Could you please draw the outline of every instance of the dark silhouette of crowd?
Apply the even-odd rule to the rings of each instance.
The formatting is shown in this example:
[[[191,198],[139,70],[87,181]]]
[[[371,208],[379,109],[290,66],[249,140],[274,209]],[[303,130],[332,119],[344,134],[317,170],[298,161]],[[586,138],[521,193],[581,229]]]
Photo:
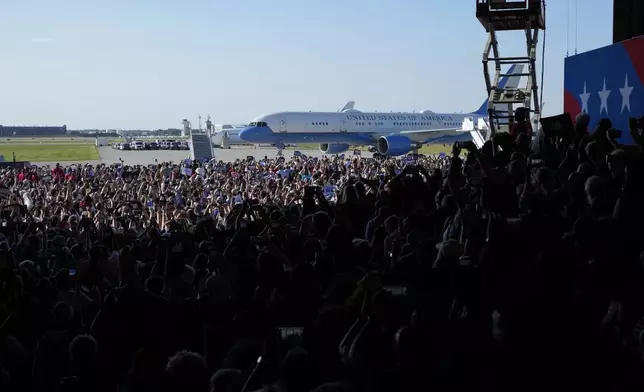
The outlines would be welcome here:
[[[644,389],[644,156],[641,118],[630,121],[634,146],[620,145],[619,134],[606,119],[588,133],[588,116],[581,115],[573,128],[540,129],[536,149],[522,128],[495,137],[478,150],[472,142],[456,142],[447,158],[382,158],[350,157],[307,158],[169,163],[141,166],[112,165],[11,169],[0,171],[2,210],[0,234],[0,391],[68,392],[209,391],[504,391],[632,391]]]

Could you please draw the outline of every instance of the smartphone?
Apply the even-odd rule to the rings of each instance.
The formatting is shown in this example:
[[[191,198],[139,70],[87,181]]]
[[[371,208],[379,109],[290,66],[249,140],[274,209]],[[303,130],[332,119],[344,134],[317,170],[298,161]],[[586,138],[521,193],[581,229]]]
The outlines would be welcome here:
[[[292,326],[288,327],[279,327],[277,328],[281,339],[285,340],[292,337],[301,337],[304,331],[304,327],[302,326]]]
[[[461,141],[463,142],[458,142],[459,149],[460,148],[466,150],[475,148],[476,147],[474,143],[471,141]]]
[[[384,285],[383,290],[387,292],[393,296],[402,296],[407,295],[407,288],[404,286],[391,285],[389,286],[385,286]]]
[[[470,178],[469,182],[472,187],[483,187],[483,178],[481,177],[472,177],[474,178]]]
[[[529,159],[528,162],[528,166],[529,168],[533,168],[540,167],[545,165],[545,161],[542,159]]]
[[[472,265],[472,261],[470,257],[468,256],[461,256],[459,259],[459,265],[463,267],[468,267]]]
[[[74,268],[70,268],[69,271],[69,276],[75,276],[76,274],[76,269]]]

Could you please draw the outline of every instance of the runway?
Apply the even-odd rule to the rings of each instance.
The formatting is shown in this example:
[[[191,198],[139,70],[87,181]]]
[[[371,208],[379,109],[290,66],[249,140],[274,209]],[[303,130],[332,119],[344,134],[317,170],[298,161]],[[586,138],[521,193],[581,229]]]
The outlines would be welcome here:
[[[154,150],[132,151],[123,151],[114,149],[108,146],[98,148],[100,160],[80,162],[60,162],[65,166],[76,164],[84,164],[88,163],[93,165],[102,164],[110,165],[119,162],[121,158],[125,165],[133,166],[154,164],[156,162],[167,162],[178,163],[190,157],[190,151],[186,150],[174,151],[176,150]],[[252,156],[256,159],[262,159],[266,157],[273,159],[277,157],[277,149],[271,148],[259,148],[233,147],[230,149],[215,149],[215,157],[219,160],[230,162]],[[325,155],[318,150],[298,150],[302,153],[310,157],[320,157]],[[295,149],[283,150],[283,157],[292,157]],[[42,166],[51,166],[57,164],[54,162],[39,162],[35,165]],[[371,157],[373,154],[366,151],[362,151],[362,157]],[[351,152],[347,152],[344,154],[351,154]]]

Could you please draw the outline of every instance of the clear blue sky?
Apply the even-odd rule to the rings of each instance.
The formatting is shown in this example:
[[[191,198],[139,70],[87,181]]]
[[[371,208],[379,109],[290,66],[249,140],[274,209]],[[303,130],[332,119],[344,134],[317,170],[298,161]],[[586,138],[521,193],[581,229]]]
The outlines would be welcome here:
[[[356,108],[365,111],[407,111],[428,109],[439,112],[473,111],[484,101],[485,91],[480,57],[487,35],[474,16],[475,0],[354,0],[350,1],[252,0],[58,0],[3,0],[0,5],[0,124],[66,124],[71,128],[155,128],[180,127],[181,118],[188,118],[196,125],[198,115],[211,115],[216,122],[247,122],[261,114],[284,110],[338,110],[349,100],[356,100]],[[567,14],[568,0],[549,0],[544,92],[547,115],[562,111],[563,62],[567,49],[573,54],[575,41],[575,0],[570,0],[571,13]],[[578,0],[578,48],[580,52],[612,43],[612,0]],[[523,53],[524,43],[519,32],[500,36],[501,54],[509,56]]]

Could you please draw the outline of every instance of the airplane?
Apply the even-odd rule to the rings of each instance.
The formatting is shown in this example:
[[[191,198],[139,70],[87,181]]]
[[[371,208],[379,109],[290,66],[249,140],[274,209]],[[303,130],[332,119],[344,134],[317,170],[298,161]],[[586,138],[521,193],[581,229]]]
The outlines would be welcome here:
[[[212,136],[212,142],[215,147],[222,148],[226,148],[230,149],[232,145],[246,145],[250,144],[249,142],[242,140],[239,136],[240,131],[245,128],[248,124],[216,124],[214,127],[214,133]],[[344,110],[353,109],[356,101],[348,101],[340,111]],[[227,147],[224,147],[224,137],[228,137]],[[275,146],[275,144],[270,144],[270,146]],[[295,146],[289,144],[288,146]]]
[[[285,144],[302,143],[319,143],[319,150],[325,154],[339,154],[348,150],[352,146],[375,146],[378,153],[385,155],[402,155],[419,148],[435,139],[447,136],[454,136],[465,133],[462,129],[464,121],[472,120],[472,116],[488,118],[488,99],[473,113],[435,113],[429,110],[425,110],[419,113],[406,113],[360,112],[354,108],[354,101],[349,101],[340,112],[280,112],[257,117],[238,134],[243,141],[255,144],[274,144],[281,150]],[[509,70],[506,76],[500,81],[500,87],[516,88],[519,84],[525,65],[515,63]],[[508,111],[507,105],[497,105],[497,111]]]
[[[212,142],[214,146],[223,148],[223,140],[224,136],[228,136],[228,149],[232,145],[248,145],[249,143],[240,139],[239,135],[240,131],[246,127],[246,124],[225,124],[221,125],[215,125],[214,128],[215,132],[212,137]]]

